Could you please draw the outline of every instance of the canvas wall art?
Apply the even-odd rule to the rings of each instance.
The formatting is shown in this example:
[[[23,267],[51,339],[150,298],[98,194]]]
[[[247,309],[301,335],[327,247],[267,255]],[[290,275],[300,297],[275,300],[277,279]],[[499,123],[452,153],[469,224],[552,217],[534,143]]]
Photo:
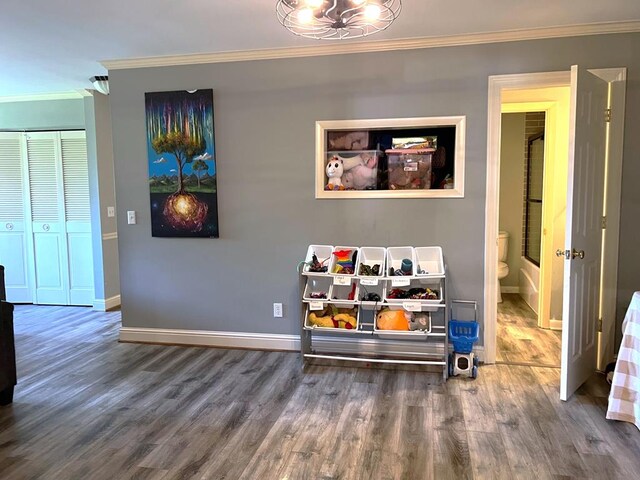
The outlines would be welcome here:
[[[213,90],[207,89],[191,93],[186,91],[152,92],[145,95],[152,235],[156,237],[218,237],[217,179],[214,136]]]

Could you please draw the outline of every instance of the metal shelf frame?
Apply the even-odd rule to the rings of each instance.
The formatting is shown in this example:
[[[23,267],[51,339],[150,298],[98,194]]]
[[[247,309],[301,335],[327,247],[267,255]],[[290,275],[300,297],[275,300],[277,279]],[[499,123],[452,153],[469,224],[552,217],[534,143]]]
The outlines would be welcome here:
[[[430,315],[442,315],[443,319],[442,324],[433,325],[430,333],[423,332],[393,331],[375,331],[373,322],[360,322],[356,330],[345,332],[334,332],[341,337],[350,336],[358,338],[397,337],[398,341],[416,342],[423,341],[427,344],[442,347],[441,353],[410,351],[408,355],[412,358],[401,358],[383,353],[377,354],[360,354],[354,355],[334,353],[326,349],[322,351],[316,348],[313,341],[316,332],[314,328],[309,328],[305,326],[306,315],[309,302],[302,300],[307,280],[311,275],[299,273],[300,323],[300,350],[304,365],[313,359],[337,360],[370,363],[405,365],[424,365],[441,366],[443,370],[443,378],[446,382],[448,375],[448,329],[450,309],[447,266],[445,261],[445,274],[437,277],[444,292],[444,303],[436,304],[427,304],[423,306],[429,308]],[[362,307],[371,302],[352,301],[352,305],[361,309],[360,314],[367,310]],[[398,307],[403,305],[381,302],[377,305],[381,308],[387,306]],[[391,282],[392,278],[384,277],[379,281]],[[358,282],[361,278],[354,276],[351,281]],[[328,299],[322,303],[336,303]],[[318,331],[327,334],[327,328]],[[375,319],[375,314],[376,308],[373,314]]]

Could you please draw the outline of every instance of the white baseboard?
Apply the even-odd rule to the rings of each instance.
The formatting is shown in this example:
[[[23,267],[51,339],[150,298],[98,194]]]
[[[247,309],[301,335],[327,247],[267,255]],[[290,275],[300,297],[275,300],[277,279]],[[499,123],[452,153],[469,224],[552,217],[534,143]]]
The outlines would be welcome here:
[[[298,335],[254,333],[188,330],[122,327],[120,331],[120,341],[127,342],[170,344],[217,347],[274,350],[286,350],[295,351],[300,349],[300,339]]]
[[[300,351],[300,339],[299,335],[211,331],[121,327],[119,339],[123,342],[152,343],[165,344],[270,350]],[[366,354],[416,356],[415,351],[432,354],[442,354],[442,346],[430,345],[422,343],[412,345],[402,341],[367,338],[324,337],[316,336],[313,340],[314,350],[342,354]],[[482,362],[484,359],[484,347],[476,346],[473,350]]]
[[[518,294],[520,293],[520,289],[519,286],[501,286],[501,292],[504,293],[514,293]]]
[[[93,310],[98,311],[106,311],[121,305],[121,295],[117,295],[106,299],[95,299],[93,303]]]
[[[550,319],[549,329],[554,330],[561,331],[562,329],[562,324],[563,324],[562,320],[554,319]]]

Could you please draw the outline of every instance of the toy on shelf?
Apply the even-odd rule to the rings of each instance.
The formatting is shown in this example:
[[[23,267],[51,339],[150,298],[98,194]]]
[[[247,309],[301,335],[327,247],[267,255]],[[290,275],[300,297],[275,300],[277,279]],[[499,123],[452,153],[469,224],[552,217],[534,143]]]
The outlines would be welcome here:
[[[328,180],[328,182],[325,189],[330,190],[344,190],[345,188],[341,181],[344,171],[343,161],[336,156],[332,156],[329,161],[326,167],[326,173]]]
[[[338,308],[334,305],[329,305],[322,310],[323,311],[311,312],[308,316],[308,323],[312,326],[327,328],[338,328],[350,330],[356,329],[357,325],[357,319],[354,315],[354,310],[346,308]]]
[[[359,268],[358,275],[363,276],[379,276],[380,274],[380,264],[375,264],[372,266],[362,263],[361,263]]]
[[[332,253],[336,258],[335,265],[332,273],[350,275],[354,274],[354,267],[356,262],[357,254],[357,250],[343,249],[345,250],[336,250]]]
[[[401,263],[400,269],[395,269],[391,266],[389,270],[390,276],[411,276],[413,272],[413,262],[409,259],[403,259]]]
[[[431,163],[432,155],[436,150],[433,148],[425,148],[423,149],[390,149],[385,151],[388,157],[389,179],[389,190],[404,189],[431,189]]]
[[[342,177],[342,182],[346,189],[351,190],[368,190],[375,189],[377,184],[378,170],[378,156],[380,152],[374,151],[363,151],[354,156],[349,157],[336,154],[337,158],[343,161],[344,173]]]
[[[402,289],[398,288],[394,288],[388,293],[387,298],[392,299],[403,299],[426,300],[437,300],[439,297],[437,291],[429,288],[411,288],[407,290]]]
[[[314,251],[312,257],[312,261],[309,267],[308,271],[310,272],[319,273],[326,273],[328,270],[328,266],[323,264],[329,259],[322,260],[324,261],[320,263]]]
[[[409,330],[414,331],[430,331],[431,327],[430,321],[431,323],[430,313],[414,313],[412,317],[409,322]]]
[[[415,313],[403,310],[391,310],[387,308],[383,308],[376,317],[376,329],[381,330],[408,331],[416,331],[431,332],[431,319],[429,313]]]
[[[410,312],[402,310],[392,310],[384,308],[379,312],[376,318],[376,324],[378,329],[382,330],[386,330],[409,331],[409,324],[412,318],[413,314]]]

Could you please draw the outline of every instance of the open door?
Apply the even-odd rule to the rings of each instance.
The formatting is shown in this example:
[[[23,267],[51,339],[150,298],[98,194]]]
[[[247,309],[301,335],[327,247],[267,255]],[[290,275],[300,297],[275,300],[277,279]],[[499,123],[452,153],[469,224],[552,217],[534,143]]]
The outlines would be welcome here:
[[[608,103],[608,83],[583,69],[573,66],[571,70],[571,97],[570,130],[565,248],[564,252],[559,250],[557,254],[565,256],[562,345],[560,398],[565,401],[595,372],[597,355],[597,330],[599,309],[603,198],[604,200],[606,141],[605,113]]]

